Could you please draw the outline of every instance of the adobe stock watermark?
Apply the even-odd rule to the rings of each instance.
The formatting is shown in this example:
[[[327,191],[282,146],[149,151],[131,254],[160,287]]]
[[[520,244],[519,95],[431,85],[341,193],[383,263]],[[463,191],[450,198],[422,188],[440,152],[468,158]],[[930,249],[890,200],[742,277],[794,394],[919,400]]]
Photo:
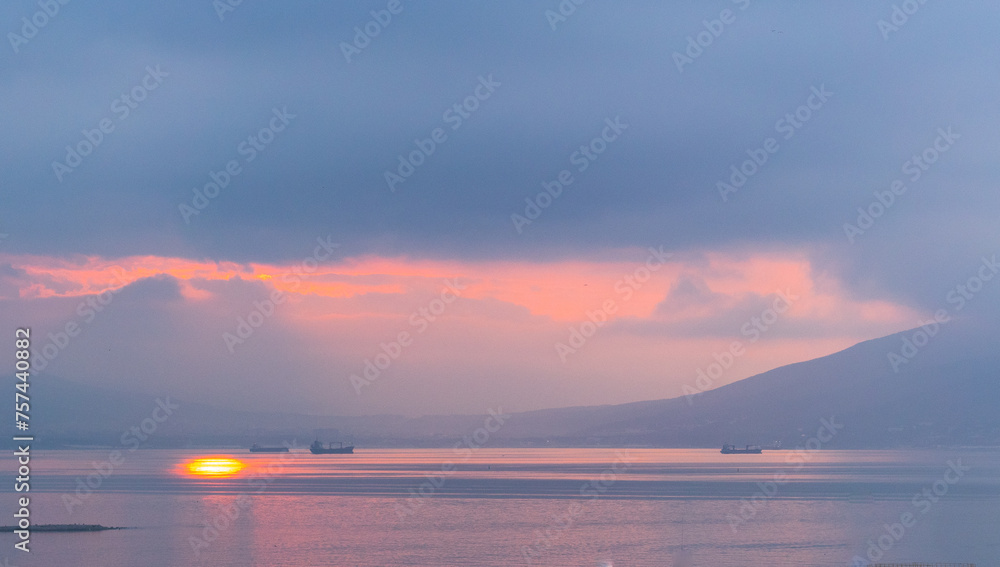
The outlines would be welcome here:
[[[889,363],[895,373],[899,372],[901,366],[908,363],[918,355],[921,350],[938,334],[941,325],[952,320],[948,309],[942,308],[935,311],[933,318],[925,322],[918,320],[919,328],[901,338],[901,346],[898,353],[894,350],[887,353]],[[973,299],[983,290],[985,283],[991,281],[1000,271],[1000,264],[995,253],[991,258],[982,257],[980,265],[975,274],[971,276],[964,282],[957,285],[946,293],[945,300],[949,305],[954,305],[954,312],[958,313],[964,309],[969,301]]]
[[[212,5],[220,22],[224,22],[225,18],[243,4],[244,0],[213,0]]]
[[[728,26],[736,22],[736,13],[727,8],[720,11],[718,19],[703,20],[702,24],[705,29],[694,35],[687,35],[687,44],[683,53],[674,50],[672,57],[679,73],[683,73],[685,65],[690,65],[703,54],[705,49],[712,45],[716,39],[720,37]],[[750,0],[731,0],[733,4],[737,4],[742,12],[750,6]]]
[[[896,203],[896,197],[903,195],[909,189],[902,180],[897,178],[890,183],[889,190],[883,191],[876,190],[873,194],[875,198],[867,207],[857,207],[858,214],[856,224],[844,223],[843,229],[848,242],[852,244],[881,218]],[[937,128],[937,136],[933,142],[918,154],[914,154],[901,165],[901,172],[907,175],[911,183],[918,181],[943,154],[950,150],[960,135],[953,132],[951,125],[947,129]]]
[[[75,171],[83,162],[84,158],[92,154],[116,128],[117,124],[127,119],[148,97],[151,92],[159,88],[166,77],[171,76],[158,66],[153,67],[147,66],[145,76],[128,92],[113,100],[110,105],[110,111],[113,116],[102,118],[93,129],[85,129],[81,131],[82,139],[75,144],[66,146],[66,155],[64,161],[54,160],[51,166],[58,181],[62,183],[66,175]]]
[[[885,41],[889,41],[889,34],[898,32],[920,8],[928,0],[905,0],[899,4],[893,4],[891,13],[888,20],[881,19],[877,22],[877,26]]]
[[[567,168],[557,174],[556,179],[541,183],[543,191],[536,194],[534,198],[526,197],[524,215],[513,213],[511,217],[515,230],[521,235],[525,226],[529,225],[541,215],[542,211],[550,206],[574,180],[573,175]],[[578,173],[586,171],[606,150],[610,144],[617,140],[630,125],[622,122],[619,115],[612,119],[606,118],[601,132],[587,143],[582,145],[568,156],[570,163],[575,166]]]
[[[89,296],[79,302],[75,311],[79,319],[73,319],[65,323],[61,329],[48,333],[48,341],[37,351],[32,351],[32,368],[37,371],[45,369],[49,363],[57,358],[59,354],[69,346],[73,339],[81,334],[83,330],[91,323],[113,302],[114,298],[128,283],[123,270],[116,265],[111,271],[115,279],[109,285],[119,284],[120,287],[108,289],[99,294]]]
[[[551,9],[547,9],[543,14],[552,30],[555,31],[558,24],[566,22],[570,16],[576,13],[577,8],[586,2],[586,0],[560,0],[555,10]]]
[[[71,514],[89,498],[117,468],[125,462],[126,456],[121,448],[110,451],[107,458],[100,462],[95,461],[90,464],[95,471],[84,477],[77,476],[76,481],[76,488],[73,494],[62,493],[61,499],[68,513]],[[135,451],[157,431],[159,425],[167,421],[181,405],[172,403],[168,396],[165,401],[159,398],[155,400],[156,405],[149,416],[141,421],[138,425],[131,427],[120,436],[120,444],[128,454]]]
[[[394,172],[390,169],[384,170],[384,179],[390,191],[395,192],[398,186],[406,181],[436,150],[439,146],[448,140],[448,135],[443,127],[437,127],[430,131],[429,137],[422,139],[418,138],[414,140],[415,149],[404,155],[398,155],[398,164]],[[492,96],[501,83],[494,80],[492,73],[485,76],[479,75],[478,81],[471,94],[467,96],[461,101],[450,106],[442,113],[442,121],[449,126],[453,132],[459,130],[472,115],[480,108],[481,104]]]
[[[396,339],[379,345],[381,351],[370,358],[364,360],[363,369],[360,374],[351,374],[349,379],[358,396],[360,396],[363,388],[372,384],[400,357],[404,349],[413,344],[414,336],[408,331],[401,331],[396,335]],[[422,306],[412,313],[408,320],[409,324],[416,328],[416,334],[422,334],[445,313],[448,306],[456,301],[467,286],[459,283],[458,278],[450,280],[445,280],[439,296],[430,301],[426,306]]]
[[[243,490],[235,497],[230,505],[221,507],[212,518],[204,521],[200,537],[189,536],[188,542],[195,556],[199,557],[201,552],[221,537],[244,512],[251,507],[253,503],[250,490]],[[247,476],[246,481],[249,488],[256,488],[252,492],[256,494],[263,494],[275,480],[283,475],[285,465],[291,460],[306,453],[292,450],[299,446],[294,441],[281,443],[289,450],[278,455],[276,464],[273,460],[266,465],[257,466],[254,471]]]
[[[29,17],[23,17],[21,21],[22,23],[19,34],[15,32],[8,32],[8,39],[15,54],[19,54],[21,47],[27,44],[38,35],[38,33],[60,14],[62,6],[68,5],[71,0],[38,0],[37,5],[41,8]]]
[[[929,487],[925,487],[911,498],[911,508],[901,513],[897,522],[883,524],[883,533],[876,538],[868,538],[865,558],[856,554],[848,564],[851,567],[867,567],[881,560],[884,555],[896,546],[903,538],[908,530],[916,526],[920,518],[928,513],[936,503],[948,493],[951,487],[958,483],[972,467],[961,464],[961,458],[946,461],[947,466],[941,478],[932,483]]]
[[[245,317],[241,316],[237,317],[234,332],[223,332],[222,338],[230,354],[235,354],[236,347],[245,343],[276,311],[278,306],[287,300],[287,295],[283,290],[275,288],[271,290],[268,298],[261,301],[257,300],[253,301],[253,308]],[[290,290],[295,291],[301,284],[302,277],[316,271],[320,263],[329,259],[340,244],[331,242],[332,236],[328,235],[325,239],[317,237],[317,245],[314,249],[312,255],[304,259],[298,264],[292,267],[292,272],[281,277],[282,281],[290,286]]]
[[[561,538],[563,534],[574,526],[585,510],[584,503],[595,501],[607,492],[618,480],[618,475],[626,473],[632,461],[631,456],[626,452],[616,451],[616,460],[610,467],[604,470],[598,478],[586,482],[579,488],[579,495],[582,500],[573,500],[567,507],[565,513],[554,517],[554,521],[544,529],[538,529],[533,532],[534,538],[532,544],[520,547],[521,555],[527,565],[532,565]]]
[[[750,157],[738,166],[735,164],[731,165],[729,183],[721,180],[717,182],[716,187],[723,202],[727,202],[730,195],[735,193],[745,185],[768,161],[771,155],[775,154],[780,148],[777,139],[770,137],[764,139],[760,147],[747,149],[746,153]],[[799,106],[792,112],[787,113],[775,123],[775,131],[782,136],[784,140],[789,140],[813,117],[814,113],[822,109],[833,94],[825,89],[825,84],[821,84],[818,88],[814,86],[810,87],[811,93],[803,104]]]
[[[773,498],[778,494],[779,487],[789,482],[788,471],[784,469],[775,473],[770,481],[756,482],[758,489],[750,498],[741,498],[738,514],[727,514],[726,518],[733,533],[737,533],[737,528],[755,518],[758,512]],[[833,439],[839,430],[844,429],[844,424],[837,423],[834,415],[828,419],[824,418],[820,420],[820,424],[815,435],[787,455],[785,459],[786,464],[795,465],[794,471],[800,470],[813,458],[814,454]]]
[[[740,331],[743,336],[748,338],[746,344],[742,340],[733,341],[727,350],[711,354],[714,361],[704,368],[698,368],[694,387],[687,384],[682,386],[682,391],[689,406],[693,404],[694,397],[712,388],[725,371],[732,367],[736,359],[744,355],[746,351],[746,345],[756,343],[766,331],[772,328],[778,321],[781,315],[785,313],[800,296],[793,294],[789,289],[783,290],[775,290],[775,297],[771,306],[763,310],[759,316],[755,316],[741,326]]]
[[[393,20],[393,16],[400,14],[404,8],[400,0],[389,0],[385,9],[369,12],[372,19],[363,25],[354,27],[355,34],[351,43],[341,42],[339,46],[348,64],[352,63],[352,57],[360,55],[365,48],[369,46],[374,38],[380,35],[383,30],[388,27]]]
[[[404,503],[397,502],[395,506],[397,516],[401,519],[412,515],[417,512],[436,491],[443,487],[448,477],[457,470],[455,460],[442,463],[439,473],[425,475],[426,480],[415,489],[408,489],[410,495]],[[484,419],[483,426],[475,429],[471,435],[466,435],[457,443],[453,447],[453,453],[457,456],[461,456],[460,463],[467,462],[473,454],[488,443],[492,435],[500,430],[510,415],[502,413],[502,408],[488,410],[489,415]]]
[[[619,309],[619,305],[614,298],[609,298],[603,302],[598,309],[584,312],[588,320],[578,325],[570,325],[567,343],[556,342],[554,347],[562,362],[567,363],[569,355],[577,353]],[[662,268],[673,254],[664,251],[661,245],[659,249],[650,247],[650,253],[645,262],[630,273],[615,282],[613,290],[621,297],[621,303],[628,302],[643,285],[651,279],[653,273]]]
[[[209,180],[200,190],[197,186],[193,190],[194,195],[190,203],[183,202],[178,205],[179,211],[186,224],[190,224],[191,217],[199,215],[210,204],[210,200],[218,197],[223,189],[227,188],[233,180],[243,172],[243,167],[252,162],[274,141],[278,133],[283,132],[297,116],[288,112],[287,107],[278,108],[274,107],[272,111],[272,115],[267,124],[258,130],[257,134],[248,136],[236,146],[236,154],[242,157],[242,164],[239,157],[229,161],[218,171],[209,171],[208,176]]]

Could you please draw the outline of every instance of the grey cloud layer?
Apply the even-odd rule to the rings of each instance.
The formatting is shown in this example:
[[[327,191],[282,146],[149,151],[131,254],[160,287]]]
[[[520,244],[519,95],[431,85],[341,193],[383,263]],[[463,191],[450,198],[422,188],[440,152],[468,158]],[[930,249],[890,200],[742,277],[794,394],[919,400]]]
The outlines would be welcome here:
[[[559,258],[587,256],[596,249],[664,243],[676,250],[755,246],[805,248],[814,252],[818,269],[836,270],[862,295],[887,296],[930,307],[981,257],[999,246],[995,182],[997,63],[997,8],[974,2],[928,3],[885,39],[877,24],[892,15],[892,2],[809,5],[669,3],[585,3],[553,30],[543,13],[559,3],[408,2],[349,64],[341,48],[387,3],[245,2],[220,22],[211,2],[198,0],[149,6],[119,1],[68,4],[28,42],[3,53],[0,100],[11,135],[0,141],[3,246],[14,253],[119,255],[144,254],[252,261],[296,260],[317,236],[334,233],[343,254],[396,254],[444,258],[524,257]],[[523,235],[514,231],[509,218],[569,164],[568,157],[614,115],[631,124],[627,133],[607,149]],[[853,245],[842,229],[901,173],[904,162],[933,142],[935,130],[952,126],[963,137]],[[473,91],[480,76],[492,74],[502,85],[392,194],[382,176],[436,127],[448,128],[442,114]],[[239,147],[266,126],[275,106],[298,116],[188,225],[177,210],[232,159],[246,160]],[[720,201],[716,185],[769,136],[781,146],[728,202]],[[116,128],[60,183],[51,166],[109,116]],[[728,6],[737,17],[680,73],[672,58]],[[806,101],[811,88],[824,85],[835,95],[787,140],[774,124]],[[158,64],[170,75],[122,120],[112,106]],[[40,6],[34,2],[14,2],[0,8],[4,31],[17,33]]]

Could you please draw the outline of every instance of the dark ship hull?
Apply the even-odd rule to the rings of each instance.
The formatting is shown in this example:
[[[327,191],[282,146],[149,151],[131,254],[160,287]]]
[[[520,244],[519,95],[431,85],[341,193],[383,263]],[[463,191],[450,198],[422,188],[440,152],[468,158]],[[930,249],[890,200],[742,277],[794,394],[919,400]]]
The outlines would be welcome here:
[[[317,441],[310,445],[310,452],[314,454],[353,454],[354,446],[352,445],[346,446],[334,447],[333,448],[331,443],[329,446],[325,447]]]
[[[762,454],[762,449],[757,446],[751,446],[749,445],[742,449],[736,447],[732,445],[724,445],[721,451],[722,454]]]

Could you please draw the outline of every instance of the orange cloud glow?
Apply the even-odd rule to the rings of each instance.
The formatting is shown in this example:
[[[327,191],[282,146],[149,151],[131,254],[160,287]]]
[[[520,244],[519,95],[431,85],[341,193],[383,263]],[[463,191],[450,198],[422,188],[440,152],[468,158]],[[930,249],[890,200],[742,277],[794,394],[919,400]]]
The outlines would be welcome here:
[[[736,259],[719,253],[707,254],[704,262],[648,262],[648,251],[623,251],[628,261],[490,262],[462,262],[373,257],[348,258],[337,263],[251,264],[200,261],[152,256],[129,257],[112,260],[95,257],[65,259],[30,256],[7,256],[0,259],[27,274],[17,282],[21,299],[93,295],[157,275],[168,275],[177,279],[187,300],[206,300],[213,295],[203,286],[204,281],[241,279],[259,281],[294,297],[351,298],[369,294],[389,298],[417,292],[429,296],[442,288],[444,280],[453,279],[466,287],[461,297],[480,300],[490,299],[525,308],[531,315],[562,321],[580,321],[588,310],[597,309],[610,300],[616,304],[615,317],[650,318],[681,276],[696,277],[719,301],[693,310],[683,309],[656,315],[662,320],[712,317],[748,295],[768,296],[781,289],[799,296],[790,313],[790,317],[841,318],[846,314],[864,320],[888,323],[914,319],[910,309],[883,301],[856,301],[838,292],[835,282],[816,282],[807,258],[767,255]],[[347,314],[313,313],[314,318]]]

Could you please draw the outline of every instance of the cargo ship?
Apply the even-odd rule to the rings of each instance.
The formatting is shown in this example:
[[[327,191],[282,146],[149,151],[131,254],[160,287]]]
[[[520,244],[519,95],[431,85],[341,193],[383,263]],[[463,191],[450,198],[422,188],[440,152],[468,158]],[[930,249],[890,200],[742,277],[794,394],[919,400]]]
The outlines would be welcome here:
[[[754,445],[746,445],[746,447],[742,449],[738,448],[734,445],[724,444],[721,451],[722,454],[761,454],[762,450],[761,447]]]
[[[322,443],[316,440],[309,447],[312,454],[353,454],[354,445],[343,446],[345,445],[341,442],[339,443],[340,447],[332,447],[333,443],[329,443],[325,448]]]

